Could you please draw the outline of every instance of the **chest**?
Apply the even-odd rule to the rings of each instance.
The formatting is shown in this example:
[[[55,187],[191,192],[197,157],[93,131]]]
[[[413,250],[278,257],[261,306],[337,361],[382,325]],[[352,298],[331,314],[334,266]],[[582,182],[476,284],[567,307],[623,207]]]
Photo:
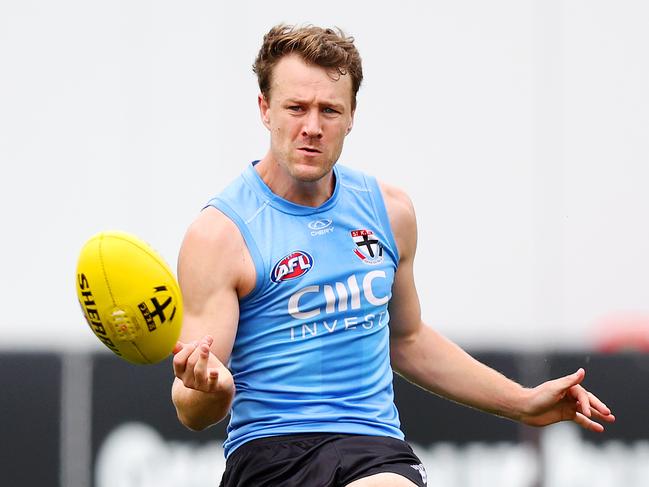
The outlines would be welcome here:
[[[390,298],[396,263],[395,254],[389,244],[388,231],[378,220],[366,212],[332,211],[308,216],[270,215],[256,230],[256,236],[263,263],[262,288],[259,296],[267,307],[298,321],[337,316],[376,306],[384,306]]]

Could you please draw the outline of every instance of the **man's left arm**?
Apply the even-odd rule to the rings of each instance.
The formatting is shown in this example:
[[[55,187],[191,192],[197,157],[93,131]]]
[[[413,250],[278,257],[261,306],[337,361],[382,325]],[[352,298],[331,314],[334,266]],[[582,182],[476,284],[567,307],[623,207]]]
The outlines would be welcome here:
[[[457,345],[422,322],[420,304],[414,280],[413,266],[417,241],[417,227],[414,209],[410,200],[402,191],[381,183],[383,194],[399,253],[400,259],[392,291],[392,298],[389,305],[391,338],[391,361],[393,369],[408,380],[436,394],[468,406],[535,426],[542,426],[565,420],[572,421],[589,430],[600,432],[604,429],[600,422],[611,422],[615,419],[610,410],[594,395],[581,386],[585,373],[583,369],[564,377],[548,381],[534,388],[525,388],[475,359]]]

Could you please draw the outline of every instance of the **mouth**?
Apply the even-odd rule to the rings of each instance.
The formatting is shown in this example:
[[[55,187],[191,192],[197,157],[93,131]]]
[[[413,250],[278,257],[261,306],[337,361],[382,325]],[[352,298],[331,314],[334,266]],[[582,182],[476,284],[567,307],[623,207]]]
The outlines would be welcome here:
[[[313,154],[317,154],[321,153],[321,151],[313,147],[305,146],[297,148],[299,151],[308,153]]]

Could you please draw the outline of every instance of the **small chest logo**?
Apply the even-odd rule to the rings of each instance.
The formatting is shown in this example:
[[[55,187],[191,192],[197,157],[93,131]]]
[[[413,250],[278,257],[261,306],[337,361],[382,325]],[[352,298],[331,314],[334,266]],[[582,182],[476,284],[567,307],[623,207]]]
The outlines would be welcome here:
[[[298,250],[290,253],[285,256],[276,263],[271,272],[271,280],[276,283],[277,283],[287,280],[297,279],[307,273],[313,266],[313,259],[311,255],[303,251]]]
[[[351,236],[356,245],[354,252],[364,263],[373,265],[381,263],[384,259],[383,254],[383,245],[375,236],[373,231],[365,229],[360,229],[351,231]]]
[[[315,220],[310,222],[308,225],[309,228],[315,231],[320,230],[322,230],[328,227],[332,224],[332,220],[328,219],[321,219],[319,220]]]
[[[309,222],[308,226],[311,231],[311,236],[318,236],[325,235],[332,232],[334,228],[333,225],[333,221],[330,219],[320,219]]]

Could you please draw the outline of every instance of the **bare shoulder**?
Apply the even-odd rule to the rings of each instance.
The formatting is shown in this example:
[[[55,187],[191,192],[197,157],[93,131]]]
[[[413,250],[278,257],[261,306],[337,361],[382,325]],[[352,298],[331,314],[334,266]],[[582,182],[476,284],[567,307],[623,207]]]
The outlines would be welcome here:
[[[215,208],[209,207],[201,212],[187,230],[181,248],[178,261],[178,274],[181,287],[193,287],[200,284],[202,287],[212,285],[233,287],[241,297],[251,291],[255,280],[253,263],[244,240],[238,228],[234,222]]]
[[[207,207],[200,213],[188,228],[183,245],[187,244],[192,245],[196,244],[209,246],[218,245],[225,245],[229,247],[233,247],[237,245],[237,235],[241,237],[235,223],[218,210],[212,207]]]
[[[382,193],[391,227],[398,247],[399,252],[402,258],[413,254],[416,246],[417,232],[417,224],[415,210],[412,201],[406,192],[402,189],[379,180],[379,186]]]

